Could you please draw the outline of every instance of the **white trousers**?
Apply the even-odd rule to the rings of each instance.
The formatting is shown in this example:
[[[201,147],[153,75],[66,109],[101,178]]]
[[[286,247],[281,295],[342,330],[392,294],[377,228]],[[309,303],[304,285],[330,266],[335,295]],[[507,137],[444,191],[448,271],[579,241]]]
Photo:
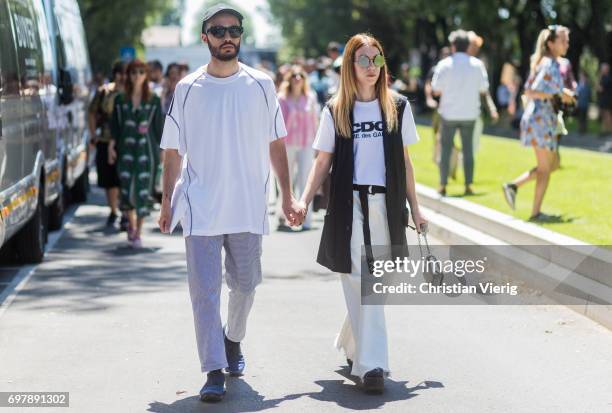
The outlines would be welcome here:
[[[340,274],[348,312],[335,343],[337,349],[343,349],[347,357],[353,361],[351,374],[363,378],[364,374],[376,368],[382,368],[387,375],[390,373],[388,363],[388,347],[384,305],[361,305],[361,250],[364,243],[363,232],[363,225],[364,219],[358,192],[353,190],[353,216],[351,246],[351,256],[352,268],[350,274]],[[369,221],[372,245],[391,245],[386,212],[385,194],[368,195]]]
[[[303,148],[292,145],[287,145],[286,148],[288,160],[289,172],[293,186],[293,192],[296,198],[299,199],[304,191],[310,170],[314,161],[314,151],[311,146],[308,146]],[[304,222],[304,226],[311,227],[312,219],[312,203],[310,204],[306,218]],[[282,209],[282,198],[278,196],[276,207],[276,211],[277,217],[284,217]]]

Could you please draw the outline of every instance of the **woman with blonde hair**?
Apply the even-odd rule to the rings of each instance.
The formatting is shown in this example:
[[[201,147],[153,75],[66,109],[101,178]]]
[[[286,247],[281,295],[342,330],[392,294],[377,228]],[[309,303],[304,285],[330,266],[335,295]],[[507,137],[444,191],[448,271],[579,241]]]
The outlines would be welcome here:
[[[279,101],[288,134],[285,139],[289,168],[294,184],[294,192],[297,198],[303,193],[307,178],[314,159],[314,151],[312,147],[318,122],[319,107],[316,96],[310,92],[307,74],[301,66],[295,65],[287,71],[279,88]],[[279,226],[285,225],[280,200],[277,204],[277,215],[279,219]],[[311,214],[307,214],[306,218],[302,226],[303,231],[311,228]],[[309,212],[313,212],[311,206]]]
[[[386,324],[383,305],[361,305],[361,247],[365,245],[368,265],[372,263],[371,246],[406,246],[406,226],[408,222],[407,199],[416,228],[422,228],[427,223],[420,213],[416,195],[413,168],[407,147],[419,140],[410,106],[405,98],[393,93],[387,86],[387,70],[382,45],[369,34],[357,34],[347,42],[342,62],[339,89],[323,111],[313,147],[319,152],[309,176],[305,191],[301,198],[303,208],[307,207],[331,169],[331,191],[317,261],[334,272],[340,273],[348,314],[336,340],[336,347],[345,351],[352,374],[359,377],[366,392],[379,393],[384,390],[384,377],[389,374]]]
[[[559,118],[562,114],[559,108],[563,103],[572,103],[574,99],[573,94],[570,90],[563,87],[563,80],[560,69],[560,59],[566,54],[569,47],[569,29],[559,25],[553,25],[541,31],[537,39],[535,51],[531,58],[530,73],[525,85],[525,97],[527,101],[520,125],[520,137],[523,145],[533,147],[536,156],[537,166],[525,172],[513,181],[503,185],[504,196],[511,208],[515,210],[515,201],[518,188],[536,178],[536,185],[530,221],[542,221],[550,217],[540,211],[545,193],[549,184],[550,174],[558,168],[559,162],[557,147],[558,143],[558,129],[561,125]]]

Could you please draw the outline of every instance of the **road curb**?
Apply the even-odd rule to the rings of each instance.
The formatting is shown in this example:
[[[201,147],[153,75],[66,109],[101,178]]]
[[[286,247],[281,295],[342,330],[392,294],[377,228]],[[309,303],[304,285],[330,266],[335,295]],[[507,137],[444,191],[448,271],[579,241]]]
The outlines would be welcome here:
[[[612,251],[588,244],[576,239],[541,228],[535,225],[463,199],[442,197],[432,188],[417,184],[417,192],[420,204],[429,221],[429,231],[436,237],[451,245],[510,245],[508,256],[493,256],[489,263],[493,270],[537,288],[545,286],[548,290],[572,291],[572,295],[578,297],[574,303],[567,304],[567,296],[563,294],[549,296],[554,301],[563,304],[611,329],[612,329],[612,305],[601,305],[602,299],[606,302],[612,302],[612,275],[609,270],[612,266]],[[560,280],[530,264],[545,259],[551,264],[566,269],[572,276],[564,280]],[[541,248],[535,249],[528,246],[555,246],[556,254],[544,256]]]

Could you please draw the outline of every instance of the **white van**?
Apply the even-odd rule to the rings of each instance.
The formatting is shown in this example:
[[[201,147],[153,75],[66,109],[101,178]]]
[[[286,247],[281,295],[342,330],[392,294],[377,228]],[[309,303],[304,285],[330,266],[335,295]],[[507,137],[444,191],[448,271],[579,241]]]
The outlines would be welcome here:
[[[0,245],[14,250],[21,262],[38,262],[42,261],[48,230],[61,228],[65,202],[69,199],[79,202],[85,200],[88,189],[86,111],[91,73],[82,23],[76,0],[0,0]]]

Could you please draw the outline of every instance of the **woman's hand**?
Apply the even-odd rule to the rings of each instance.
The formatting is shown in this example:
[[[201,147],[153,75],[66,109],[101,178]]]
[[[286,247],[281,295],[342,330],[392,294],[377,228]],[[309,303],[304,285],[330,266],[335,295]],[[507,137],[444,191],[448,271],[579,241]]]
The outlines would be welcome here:
[[[427,228],[428,222],[426,218],[417,210],[415,212],[413,209],[412,214],[412,218],[415,225],[415,227],[418,233],[427,232]]]
[[[561,98],[564,103],[571,104],[575,103],[575,98],[574,94],[571,90],[564,88],[563,91],[562,95],[561,93]]]
[[[108,161],[109,165],[113,165],[115,163],[117,156],[117,154],[114,147],[114,144],[111,142],[108,147]]]

